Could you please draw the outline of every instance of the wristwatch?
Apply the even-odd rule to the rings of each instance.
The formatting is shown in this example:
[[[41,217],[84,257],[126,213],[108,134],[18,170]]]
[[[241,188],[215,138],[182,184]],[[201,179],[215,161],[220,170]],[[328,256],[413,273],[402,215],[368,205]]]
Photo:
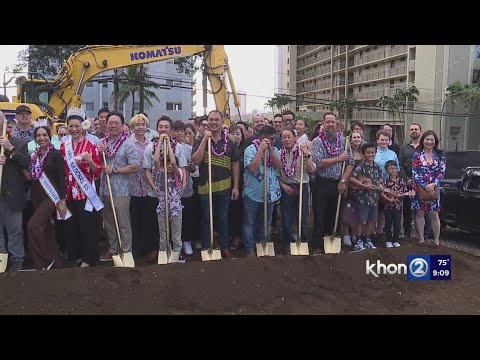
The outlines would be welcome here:
[[[341,179],[341,183],[344,184],[346,183],[346,180],[345,179]]]

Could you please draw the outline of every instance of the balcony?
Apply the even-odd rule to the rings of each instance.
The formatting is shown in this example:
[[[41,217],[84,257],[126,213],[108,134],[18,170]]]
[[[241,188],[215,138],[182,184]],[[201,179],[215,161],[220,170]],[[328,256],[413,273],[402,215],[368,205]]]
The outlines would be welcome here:
[[[405,76],[407,75],[406,70],[406,65],[395,68],[377,71],[361,75],[354,76],[352,80],[350,77],[348,83],[351,84],[366,82],[376,81],[377,80],[386,79],[394,77]]]
[[[297,54],[297,58],[300,58],[310,53],[313,53],[320,50],[326,46],[330,46],[328,45],[305,45],[301,51],[299,50]],[[328,53],[330,56],[329,52]]]
[[[333,71],[335,72],[345,70],[346,64],[346,62],[342,62],[335,64],[333,67]]]
[[[301,69],[312,65],[316,65],[324,61],[326,61],[330,59],[330,55],[328,52],[323,54],[319,53],[318,52],[317,57],[311,57],[303,59],[297,61],[297,70],[303,70]]]
[[[297,82],[300,82],[309,79],[314,79],[314,78],[322,76],[326,74],[330,74],[330,69],[329,67],[325,67],[317,70],[314,70],[304,71],[303,74],[299,72],[298,74],[297,72]]]
[[[376,61],[385,60],[392,57],[404,55],[407,55],[408,47],[405,45],[401,45],[390,49],[386,49],[371,53],[371,54],[366,53],[362,56],[358,58],[354,59],[354,66],[358,66],[374,62]]]
[[[309,92],[321,91],[326,89],[330,89],[330,81],[326,81],[318,84],[307,85],[303,87],[297,87],[297,95],[298,95]]]

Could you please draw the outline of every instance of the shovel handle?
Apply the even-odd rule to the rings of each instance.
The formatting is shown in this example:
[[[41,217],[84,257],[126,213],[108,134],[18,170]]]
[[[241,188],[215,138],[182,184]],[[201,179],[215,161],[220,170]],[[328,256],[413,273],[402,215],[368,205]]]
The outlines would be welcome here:
[[[267,190],[268,192],[267,185],[267,156],[266,151],[265,149],[263,160],[264,169],[263,176],[263,181],[264,207],[264,242],[268,241],[267,240],[267,221],[268,217],[267,212],[268,206],[267,199],[268,195]]]
[[[303,151],[300,150],[300,175],[299,196],[299,203],[298,224],[298,230],[297,243],[298,245],[301,241],[302,231],[302,212],[303,188],[304,166],[304,155]]]
[[[168,191],[168,186],[167,161],[168,141],[165,137],[163,142],[163,146],[164,180],[165,203],[165,214],[166,236],[166,246],[167,256],[170,257],[170,248],[169,244],[170,239],[169,218],[169,214]]]
[[[334,229],[333,230],[332,237],[335,237],[335,233],[337,228],[338,222],[339,211],[341,202],[341,199],[342,193],[339,192],[339,196],[338,197],[336,213]],[[348,154],[349,139],[346,136],[345,153]],[[348,161],[344,161],[342,167],[341,177],[342,177],[346,166],[346,162]]]
[[[213,209],[212,188],[212,179],[211,158],[211,139],[209,136],[208,141],[208,146],[207,144],[208,150],[208,185],[209,207],[209,214],[210,236],[210,245],[209,252],[212,253],[213,247]]]
[[[7,123],[6,118],[3,122],[2,135],[4,138],[6,135]],[[1,187],[3,171],[3,165],[0,165],[0,189]],[[0,151],[0,155],[4,156],[4,150],[5,152],[4,146],[1,146]]]
[[[113,196],[112,192],[110,179],[109,174],[105,173],[106,174],[107,182],[109,193],[114,219],[115,224],[118,238],[120,249],[123,252],[122,244],[121,239],[118,222],[115,209]],[[104,164],[107,165],[106,157],[105,156],[105,152],[102,153],[103,156]]]

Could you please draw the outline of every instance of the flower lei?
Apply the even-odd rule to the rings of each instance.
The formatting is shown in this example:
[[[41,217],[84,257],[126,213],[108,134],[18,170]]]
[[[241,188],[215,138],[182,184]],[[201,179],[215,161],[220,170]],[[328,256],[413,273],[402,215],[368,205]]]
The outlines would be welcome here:
[[[326,137],[326,135],[324,131],[321,131],[318,136],[322,142],[323,145],[329,155],[337,155],[339,150],[340,144],[340,133],[336,132],[336,143],[334,148],[332,149],[331,150],[330,145]]]
[[[252,143],[257,151],[258,152],[260,145],[260,140],[258,139],[254,139],[252,142]],[[267,159],[267,166],[271,166],[272,164],[272,160],[269,152]]]
[[[293,157],[290,166],[287,165],[287,160],[286,156],[287,154],[287,150],[283,145],[280,151],[280,156],[283,168],[283,170],[287,178],[292,178],[294,175],[298,160],[300,156],[300,149],[298,145],[298,143],[296,143],[292,150],[291,149]]]
[[[211,146],[211,148],[212,154],[218,157],[220,157],[224,155],[228,150],[229,146],[229,134],[228,129],[224,128],[221,131],[222,147],[221,152],[217,151],[216,146],[215,147],[212,141]]]
[[[29,171],[31,176],[33,180],[38,180],[43,173],[44,171],[44,164],[48,155],[50,152],[54,147],[51,143],[47,148],[44,154],[39,158],[39,150],[41,149],[36,149],[32,155]]]
[[[127,138],[128,137],[128,133],[126,132],[122,132],[121,136],[118,138],[113,146],[113,148],[111,151],[110,149],[107,144],[108,144],[109,134],[106,135],[102,140],[105,146],[105,154],[107,158],[113,158],[116,154],[119,148]]]

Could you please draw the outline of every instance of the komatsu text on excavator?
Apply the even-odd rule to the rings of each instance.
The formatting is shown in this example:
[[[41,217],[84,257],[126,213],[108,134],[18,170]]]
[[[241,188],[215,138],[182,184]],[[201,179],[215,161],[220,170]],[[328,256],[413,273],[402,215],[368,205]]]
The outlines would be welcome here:
[[[32,115],[39,116],[41,112],[51,118],[55,116],[62,117],[68,107],[80,107],[82,103],[82,92],[86,83],[95,76],[105,71],[135,65],[143,64],[199,54],[203,54],[203,70],[208,77],[217,110],[222,113],[226,124],[230,125],[229,91],[227,91],[227,77],[236,108],[240,105],[230,70],[227,56],[223,45],[100,45],[98,46],[88,46],[73,54],[67,59],[55,79],[47,83],[43,80],[28,80],[17,87],[17,96],[13,103],[0,102],[0,110],[11,114],[20,103],[31,107]],[[45,97],[45,93],[47,93],[48,102],[39,99]]]

